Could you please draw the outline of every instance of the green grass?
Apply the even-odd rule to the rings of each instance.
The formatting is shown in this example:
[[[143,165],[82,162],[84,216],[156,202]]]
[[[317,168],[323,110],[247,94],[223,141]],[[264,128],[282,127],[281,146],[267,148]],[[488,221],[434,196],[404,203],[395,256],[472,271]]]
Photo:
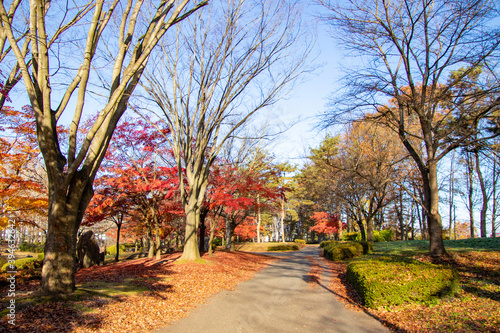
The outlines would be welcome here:
[[[373,254],[406,255],[427,254],[429,250],[429,240],[415,240],[413,241],[398,241],[374,243]],[[444,243],[447,251],[474,251],[493,250],[500,251],[500,238],[477,238],[475,239],[451,240],[445,240]]]

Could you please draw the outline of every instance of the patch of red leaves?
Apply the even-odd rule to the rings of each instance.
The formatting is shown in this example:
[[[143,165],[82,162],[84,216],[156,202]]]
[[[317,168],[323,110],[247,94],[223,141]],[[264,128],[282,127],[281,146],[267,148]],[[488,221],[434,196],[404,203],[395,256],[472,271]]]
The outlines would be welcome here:
[[[256,272],[265,267],[275,259],[265,256],[239,252],[233,253],[218,251],[212,257],[204,256],[208,263],[192,263],[174,264],[174,260],[181,254],[165,255],[161,260],[145,259],[123,262],[101,267],[95,267],[79,271],[76,277],[77,284],[91,281],[122,282],[126,279],[133,279],[134,283],[148,288],[150,290],[140,295],[130,296],[96,297],[80,301],[52,302],[27,306],[16,313],[16,325],[13,327],[7,323],[7,317],[2,318],[0,322],[0,331],[17,332],[142,332],[165,326],[173,321],[186,316],[189,310],[205,301],[208,296],[223,290],[232,290],[239,283],[253,277]]]

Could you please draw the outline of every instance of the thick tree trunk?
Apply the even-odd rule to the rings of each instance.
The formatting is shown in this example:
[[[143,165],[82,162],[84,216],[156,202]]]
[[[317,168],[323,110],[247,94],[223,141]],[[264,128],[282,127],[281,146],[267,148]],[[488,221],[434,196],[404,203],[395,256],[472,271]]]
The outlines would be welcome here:
[[[201,258],[200,253],[198,247],[196,219],[196,215],[194,211],[192,211],[187,214],[186,219],[185,239],[183,253],[180,259],[183,260],[196,260]]]
[[[374,242],[373,229],[374,231],[373,224],[373,216],[367,218],[366,239],[366,241],[374,243],[372,242]]]
[[[366,241],[367,240],[365,228],[362,219],[356,219],[356,221],[360,230],[362,241]]]
[[[441,217],[439,213],[439,199],[438,186],[437,167],[437,163],[429,163],[428,173],[423,178],[425,202],[428,212],[427,216],[430,244],[430,254],[433,256],[442,256],[446,253],[442,236],[442,228]]]
[[[76,256],[77,232],[80,226],[85,210],[89,203],[93,195],[92,186],[82,180],[79,184],[72,186],[73,191],[69,193],[69,199],[66,195],[66,192],[54,190],[54,186],[49,186],[49,200],[47,237],[45,245],[45,255],[42,269],[41,290],[47,294],[65,294],[73,292],[75,288]]]

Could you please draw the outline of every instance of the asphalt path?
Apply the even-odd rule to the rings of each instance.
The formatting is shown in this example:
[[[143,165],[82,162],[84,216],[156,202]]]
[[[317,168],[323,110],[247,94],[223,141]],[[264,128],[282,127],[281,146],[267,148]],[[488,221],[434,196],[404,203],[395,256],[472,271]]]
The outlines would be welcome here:
[[[256,274],[254,278],[240,284],[232,291],[225,291],[210,297],[206,303],[191,311],[190,315],[154,333],[196,333],[200,332],[209,333],[260,332],[264,333],[287,332],[343,332],[347,333],[368,332],[391,332],[378,321],[365,312],[353,311],[345,308],[336,298],[334,292],[328,289],[329,281],[329,275],[323,275],[318,285],[314,287],[310,285],[308,274],[311,267],[311,261],[307,258],[311,256],[317,257],[319,253],[319,247],[307,247],[300,251],[273,254],[282,258]]]

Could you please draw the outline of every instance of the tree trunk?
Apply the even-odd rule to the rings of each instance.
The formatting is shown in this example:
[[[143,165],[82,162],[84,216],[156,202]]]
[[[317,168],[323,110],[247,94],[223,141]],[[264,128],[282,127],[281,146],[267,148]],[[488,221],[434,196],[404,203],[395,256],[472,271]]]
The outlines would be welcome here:
[[[158,223],[156,223],[155,228],[155,243],[156,259],[159,260],[161,259],[161,244],[160,231]]]
[[[215,227],[216,226],[215,219],[210,223],[210,232],[208,248],[208,252],[210,256],[213,255],[213,251],[212,246],[214,237]]]
[[[468,196],[469,208],[468,206],[469,211],[470,223],[470,238],[474,238],[475,237],[474,232],[474,221],[473,206],[474,208],[473,193],[474,189],[473,182],[473,168],[471,160],[471,157],[469,152],[467,152],[467,172]]]
[[[155,253],[155,246],[152,231],[152,229],[149,225],[147,233],[148,241],[148,258],[153,258]]]
[[[281,219],[280,217],[281,223],[281,240],[284,244],[285,242],[284,228],[285,212],[285,202],[283,198],[281,201]]]
[[[75,281],[77,233],[83,217],[84,212],[90,201],[93,195],[92,184],[83,180],[72,187],[73,191],[66,196],[66,191],[56,190],[53,185],[49,187],[48,227],[45,248],[45,253],[42,270],[41,285],[42,291],[47,294],[66,294],[75,291]]]
[[[118,262],[119,260],[119,254],[120,236],[120,232],[122,224],[120,221],[118,224],[117,222],[117,228],[116,245],[116,249],[115,262]]]
[[[190,202],[188,202],[188,207],[185,208],[186,216],[185,237],[183,253],[179,260],[196,260],[201,259],[200,252],[199,252],[197,235],[198,227],[198,220],[199,216],[196,211],[195,204],[191,201],[196,200],[190,196]]]
[[[366,241],[367,239],[364,224],[362,219],[356,219],[356,221],[360,230],[361,236],[362,241]]]
[[[430,255],[438,257],[444,255],[446,253],[442,236],[442,230],[441,217],[439,213],[439,202],[438,183],[437,162],[429,162],[428,174],[423,179],[425,202],[427,207],[428,215],[427,214],[430,245]]]
[[[199,252],[201,253],[205,251],[205,238],[206,228],[205,221],[208,210],[204,211],[202,211],[200,215],[199,230],[200,230],[199,235]]]
[[[365,240],[368,242],[374,242],[373,229],[373,217],[370,217],[367,221]]]
[[[482,198],[482,204],[480,214],[480,237],[483,238],[487,237],[486,224],[486,217],[488,206],[488,196],[486,191],[486,187],[480,165],[479,157],[479,153],[478,149],[474,149],[475,160],[476,172],[478,176]]]
[[[491,220],[492,230],[491,228],[492,233],[491,237],[495,238],[496,236],[496,226],[497,198],[496,189],[498,178],[497,172],[496,170],[497,160],[498,159],[494,158],[493,165],[493,172],[492,193],[492,211]]]
[[[261,214],[260,199],[260,195],[257,195],[257,231],[256,229],[257,235],[257,243],[261,243],[260,231],[261,223]]]
[[[231,249],[232,241],[231,225],[230,224],[229,218],[225,217],[225,235],[226,243],[225,247],[228,251],[229,250]]]

